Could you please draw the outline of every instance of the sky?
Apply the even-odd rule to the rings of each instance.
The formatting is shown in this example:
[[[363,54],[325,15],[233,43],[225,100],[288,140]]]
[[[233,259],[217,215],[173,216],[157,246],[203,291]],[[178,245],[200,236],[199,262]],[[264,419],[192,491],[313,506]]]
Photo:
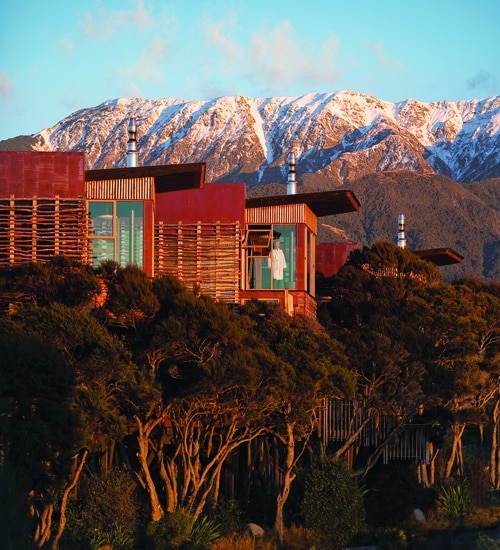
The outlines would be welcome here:
[[[243,95],[256,98],[349,90],[369,94],[386,101],[397,102],[410,98],[424,102],[486,98],[500,93],[500,0],[218,0],[13,0],[3,3],[0,24],[0,140],[22,135],[30,135],[52,126],[79,109],[96,106],[109,99],[136,97],[145,99],[170,98],[205,100],[227,95]]]

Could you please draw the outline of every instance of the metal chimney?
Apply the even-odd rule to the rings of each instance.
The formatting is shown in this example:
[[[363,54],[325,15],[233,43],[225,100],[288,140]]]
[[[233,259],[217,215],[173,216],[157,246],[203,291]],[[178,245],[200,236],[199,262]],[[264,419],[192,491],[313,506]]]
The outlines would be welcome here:
[[[287,195],[292,195],[296,194],[296,158],[293,152],[290,152],[288,156],[288,163],[289,167],[287,183]]]
[[[406,248],[405,224],[405,219],[404,214],[399,214],[398,219],[398,234],[397,243],[398,247],[402,248]]]
[[[137,130],[136,118],[130,118],[128,125],[128,136],[129,138],[127,144],[127,167],[135,167],[138,165],[137,142],[137,136],[136,138]]]

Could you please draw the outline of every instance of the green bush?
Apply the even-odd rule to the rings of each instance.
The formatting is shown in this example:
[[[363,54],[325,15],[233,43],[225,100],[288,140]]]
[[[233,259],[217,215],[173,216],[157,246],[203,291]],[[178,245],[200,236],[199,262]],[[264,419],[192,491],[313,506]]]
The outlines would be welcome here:
[[[475,546],[476,550],[500,550],[500,540],[496,540],[488,537],[485,535],[480,535],[475,542]]]
[[[191,513],[183,509],[178,509],[173,512],[167,513],[157,522],[151,522],[148,526],[146,532],[148,543],[148,549],[155,550],[172,550],[176,549],[191,550],[199,550],[210,548],[219,538],[219,527],[215,523],[203,515],[195,521]]]
[[[205,516],[201,516],[192,526],[189,541],[189,547],[195,549],[203,549],[208,548],[220,538],[219,526]]]
[[[467,481],[465,480],[456,484],[442,485],[439,492],[437,500],[437,505],[438,511],[444,514],[447,519],[454,521],[463,520],[474,511],[476,507],[472,492]]]
[[[312,529],[320,538],[325,547],[332,550],[345,547],[354,536],[361,533],[365,530],[365,515],[362,492],[347,465],[342,461],[338,460],[324,459],[314,465],[310,474],[306,480],[304,498],[302,506],[306,526]]]
[[[72,502],[68,511],[68,523],[63,542],[75,545],[79,542],[86,542],[95,548],[105,545],[111,545],[114,550],[127,550],[132,548],[139,523],[138,511],[140,507],[135,491],[135,485],[129,474],[120,469],[116,468],[106,473],[95,474],[82,480],[77,501]]]
[[[235,500],[229,500],[221,499],[217,504],[210,514],[210,518],[215,524],[219,525],[220,536],[227,536],[238,532],[242,530],[245,523],[245,519],[239,503]]]
[[[194,522],[192,515],[187,511],[183,509],[178,509],[173,512],[165,514],[159,521],[150,523],[147,528],[146,534],[148,538],[149,547],[152,550],[161,550],[181,548],[183,544],[187,543],[190,538],[191,532]]]

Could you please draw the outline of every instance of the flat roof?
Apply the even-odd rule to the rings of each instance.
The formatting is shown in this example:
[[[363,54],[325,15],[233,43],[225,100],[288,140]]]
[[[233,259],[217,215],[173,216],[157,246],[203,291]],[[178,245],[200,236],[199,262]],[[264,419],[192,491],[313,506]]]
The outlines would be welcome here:
[[[325,216],[358,211],[360,207],[360,203],[352,191],[348,190],[337,190],[331,191],[306,193],[302,193],[291,195],[286,194],[282,195],[266,196],[250,198],[246,199],[246,208],[255,208],[269,206],[275,206],[305,203],[317,217],[321,217]]]
[[[155,193],[159,193],[191,189],[197,189],[202,188],[205,181],[205,171],[206,167],[205,163],[184,163],[178,164],[151,166],[144,166],[120,168],[87,170],[85,173],[85,181],[91,181],[140,178],[149,177],[154,178],[155,184]]]
[[[455,264],[460,263],[465,259],[462,255],[450,248],[436,248],[438,249],[416,250],[410,251],[422,259],[433,263],[438,266],[452,265]]]

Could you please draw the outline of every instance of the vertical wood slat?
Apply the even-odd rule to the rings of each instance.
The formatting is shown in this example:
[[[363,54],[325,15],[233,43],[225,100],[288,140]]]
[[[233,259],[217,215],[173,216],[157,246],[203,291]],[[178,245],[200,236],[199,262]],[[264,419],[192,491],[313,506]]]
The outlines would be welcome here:
[[[82,198],[72,199],[62,199],[58,196],[48,199],[17,199],[13,195],[8,200],[0,200],[0,266],[6,266],[29,261],[49,261],[57,254],[61,254],[85,263],[89,261],[88,222],[85,204]]]
[[[184,224],[180,221],[176,224],[159,223],[155,225],[155,275],[170,274],[176,276],[188,287],[198,286],[203,294],[227,303],[237,303],[239,298],[240,251],[241,235],[239,223],[215,223],[204,224],[200,222],[192,224]]]
[[[320,412],[320,421],[319,432],[322,436],[324,444],[331,442],[341,442],[346,440],[361,424],[366,413],[364,401],[356,400],[326,399]],[[382,455],[384,463],[394,460],[413,460],[428,463],[429,459],[428,443],[425,428],[414,424],[407,424],[397,436],[393,437],[385,447]],[[388,415],[379,415],[366,425],[358,438],[358,444],[364,447],[376,446],[385,440],[396,425],[397,419]]]

